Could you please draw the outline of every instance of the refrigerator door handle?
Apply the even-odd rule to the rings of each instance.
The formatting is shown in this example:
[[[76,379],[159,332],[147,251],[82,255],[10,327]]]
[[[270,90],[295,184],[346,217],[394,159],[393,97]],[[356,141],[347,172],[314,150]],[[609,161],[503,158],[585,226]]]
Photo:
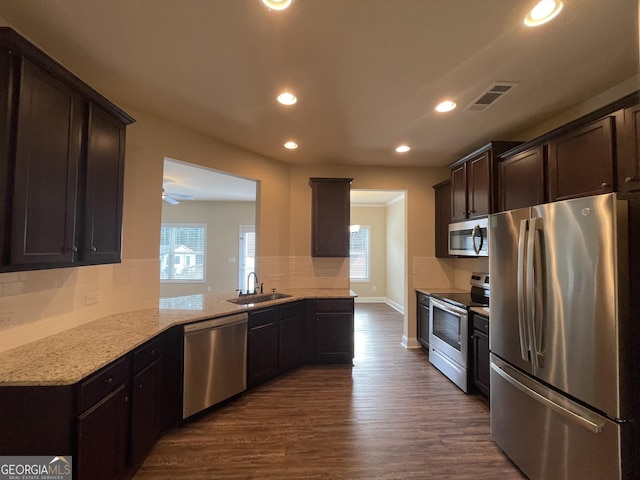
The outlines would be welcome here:
[[[535,317],[536,313],[535,308],[535,267],[534,263],[535,259],[535,245],[536,231],[539,219],[532,217],[529,221],[529,228],[527,241],[526,278],[526,306],[527,314],[526,316],[529,340],[529,348],[531,355],[531,361],[535,367],[539,366],[538,354],[537,349],[535,331]]]
[[[566,418],[580,425],[593,433],[598,434],[603,432],[605,426],[604,422],[594,421],[586,416],[589,412],[585,411],[572,411],[547,398],[542,394],[525,385],[505,371],[497,364],[492,361],[491,365],[491,369],[501,377],[519,390],[540,403],[545,405]]]
[[[517,289],[518,305],[518,322],[520,351],[522,360],[529,361],[528,351],[529,345],[527,327],[527,319],[526,317],[527,311],[525,299],[525,249],[528,224],[528,219],[522,219],[520,225],[520,230],[518,240]]]

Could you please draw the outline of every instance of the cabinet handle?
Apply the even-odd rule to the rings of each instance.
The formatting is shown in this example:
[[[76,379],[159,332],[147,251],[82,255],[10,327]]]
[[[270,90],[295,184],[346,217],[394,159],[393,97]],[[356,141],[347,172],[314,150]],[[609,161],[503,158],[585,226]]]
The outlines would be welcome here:
[[[138,390],[141,390],[143,388],[143,384],[138,384]]]
[[[638,181],[633,177],[629,177],[631,176],[627,177],[626,177],[624,181],[626,182],[624,183],[630,183],[636,181]]]
[[[105,380],[105,383],[109,385],[112,384],[113,380],[113,377],[110,377]]]
[[[609,184],[607,182],[603,182],[601,185],[601,188],[605,188],[609,187]]]
[[[91,252],[96,252],[97,250],[98,249],[94,246],[90,248]]]
[[[70,250],[75,253],[75,252],[79,251],[78,250],[77,246],[73,246]]]
[[[129,399],[129,397],[127,396],[124,397],[124,402],[127,403],[128,403]]]

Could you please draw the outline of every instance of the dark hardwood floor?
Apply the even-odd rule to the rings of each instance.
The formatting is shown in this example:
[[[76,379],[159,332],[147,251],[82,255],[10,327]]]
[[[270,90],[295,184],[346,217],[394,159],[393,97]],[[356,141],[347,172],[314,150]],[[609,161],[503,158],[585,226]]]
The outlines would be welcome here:
[[[489,435],[489,409],[486,401],[475,395],[466,395],[431,365],[422,350],[406,350],[400,344],[402,333],[402,315],[384,304],[356,304],[356,348],[354,366],[309,366],[298,369],[250,391],[227,404],[166,433],[156,445],[136,475],[136,479],[454,479],[496,479],[505,480],[525,478],[491,441]]]

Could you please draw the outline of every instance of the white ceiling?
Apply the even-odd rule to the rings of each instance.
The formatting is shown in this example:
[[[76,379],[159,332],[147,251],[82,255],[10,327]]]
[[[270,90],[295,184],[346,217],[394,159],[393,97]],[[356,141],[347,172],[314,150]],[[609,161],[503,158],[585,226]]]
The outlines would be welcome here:
[[[565,0],[565,9],[555,21],[535,29],[523,27],[522,19],[535,0],[296,0],[289,11],[269,11],[257,0],[0,0],[0,17],[121,107],[158,116],[255,152],[293,164],[390,165],[445,165],[491,140],[506,140],[638,74],[638,9],[636,0]],[[483,113],[464,108],[496,81],[519,82],[518,87]],[[291,88],[300,99],[297,105],[284,109],[274,99],[282,88]],[[436,114],[432,107],[443,98],[453,98],[461,107],[448,114]],[[297,151],[285,151],[281,144],[293,138],[301,145]],[[392,151],[401,142],[414,148],[403,156]]]
[[[165,158],[163,173],[163,187],[166,194],[192,195],[195,201],[256,201],[256,181],[235,176],[196,166],[176,160]],[[180,202],[184,200],[177,198]]]

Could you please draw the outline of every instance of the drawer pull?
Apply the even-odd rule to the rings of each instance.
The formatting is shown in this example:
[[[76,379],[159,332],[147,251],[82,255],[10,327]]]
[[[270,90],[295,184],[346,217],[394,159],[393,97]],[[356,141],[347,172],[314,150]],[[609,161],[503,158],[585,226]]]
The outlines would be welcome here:
[[[108,377],[110,378],[105,379],[105,383],[109,385],[112,384],[113,380],[113,377]]]
[[[604,181],[601,185],[601,188],[605,188],[609,187],[609,184],[605,182]]]
[[[630,183],[636,181],[636,179],[632,177],[628,176],[629,177],[626,177],[624,181],[626,182],[624,183]]]

